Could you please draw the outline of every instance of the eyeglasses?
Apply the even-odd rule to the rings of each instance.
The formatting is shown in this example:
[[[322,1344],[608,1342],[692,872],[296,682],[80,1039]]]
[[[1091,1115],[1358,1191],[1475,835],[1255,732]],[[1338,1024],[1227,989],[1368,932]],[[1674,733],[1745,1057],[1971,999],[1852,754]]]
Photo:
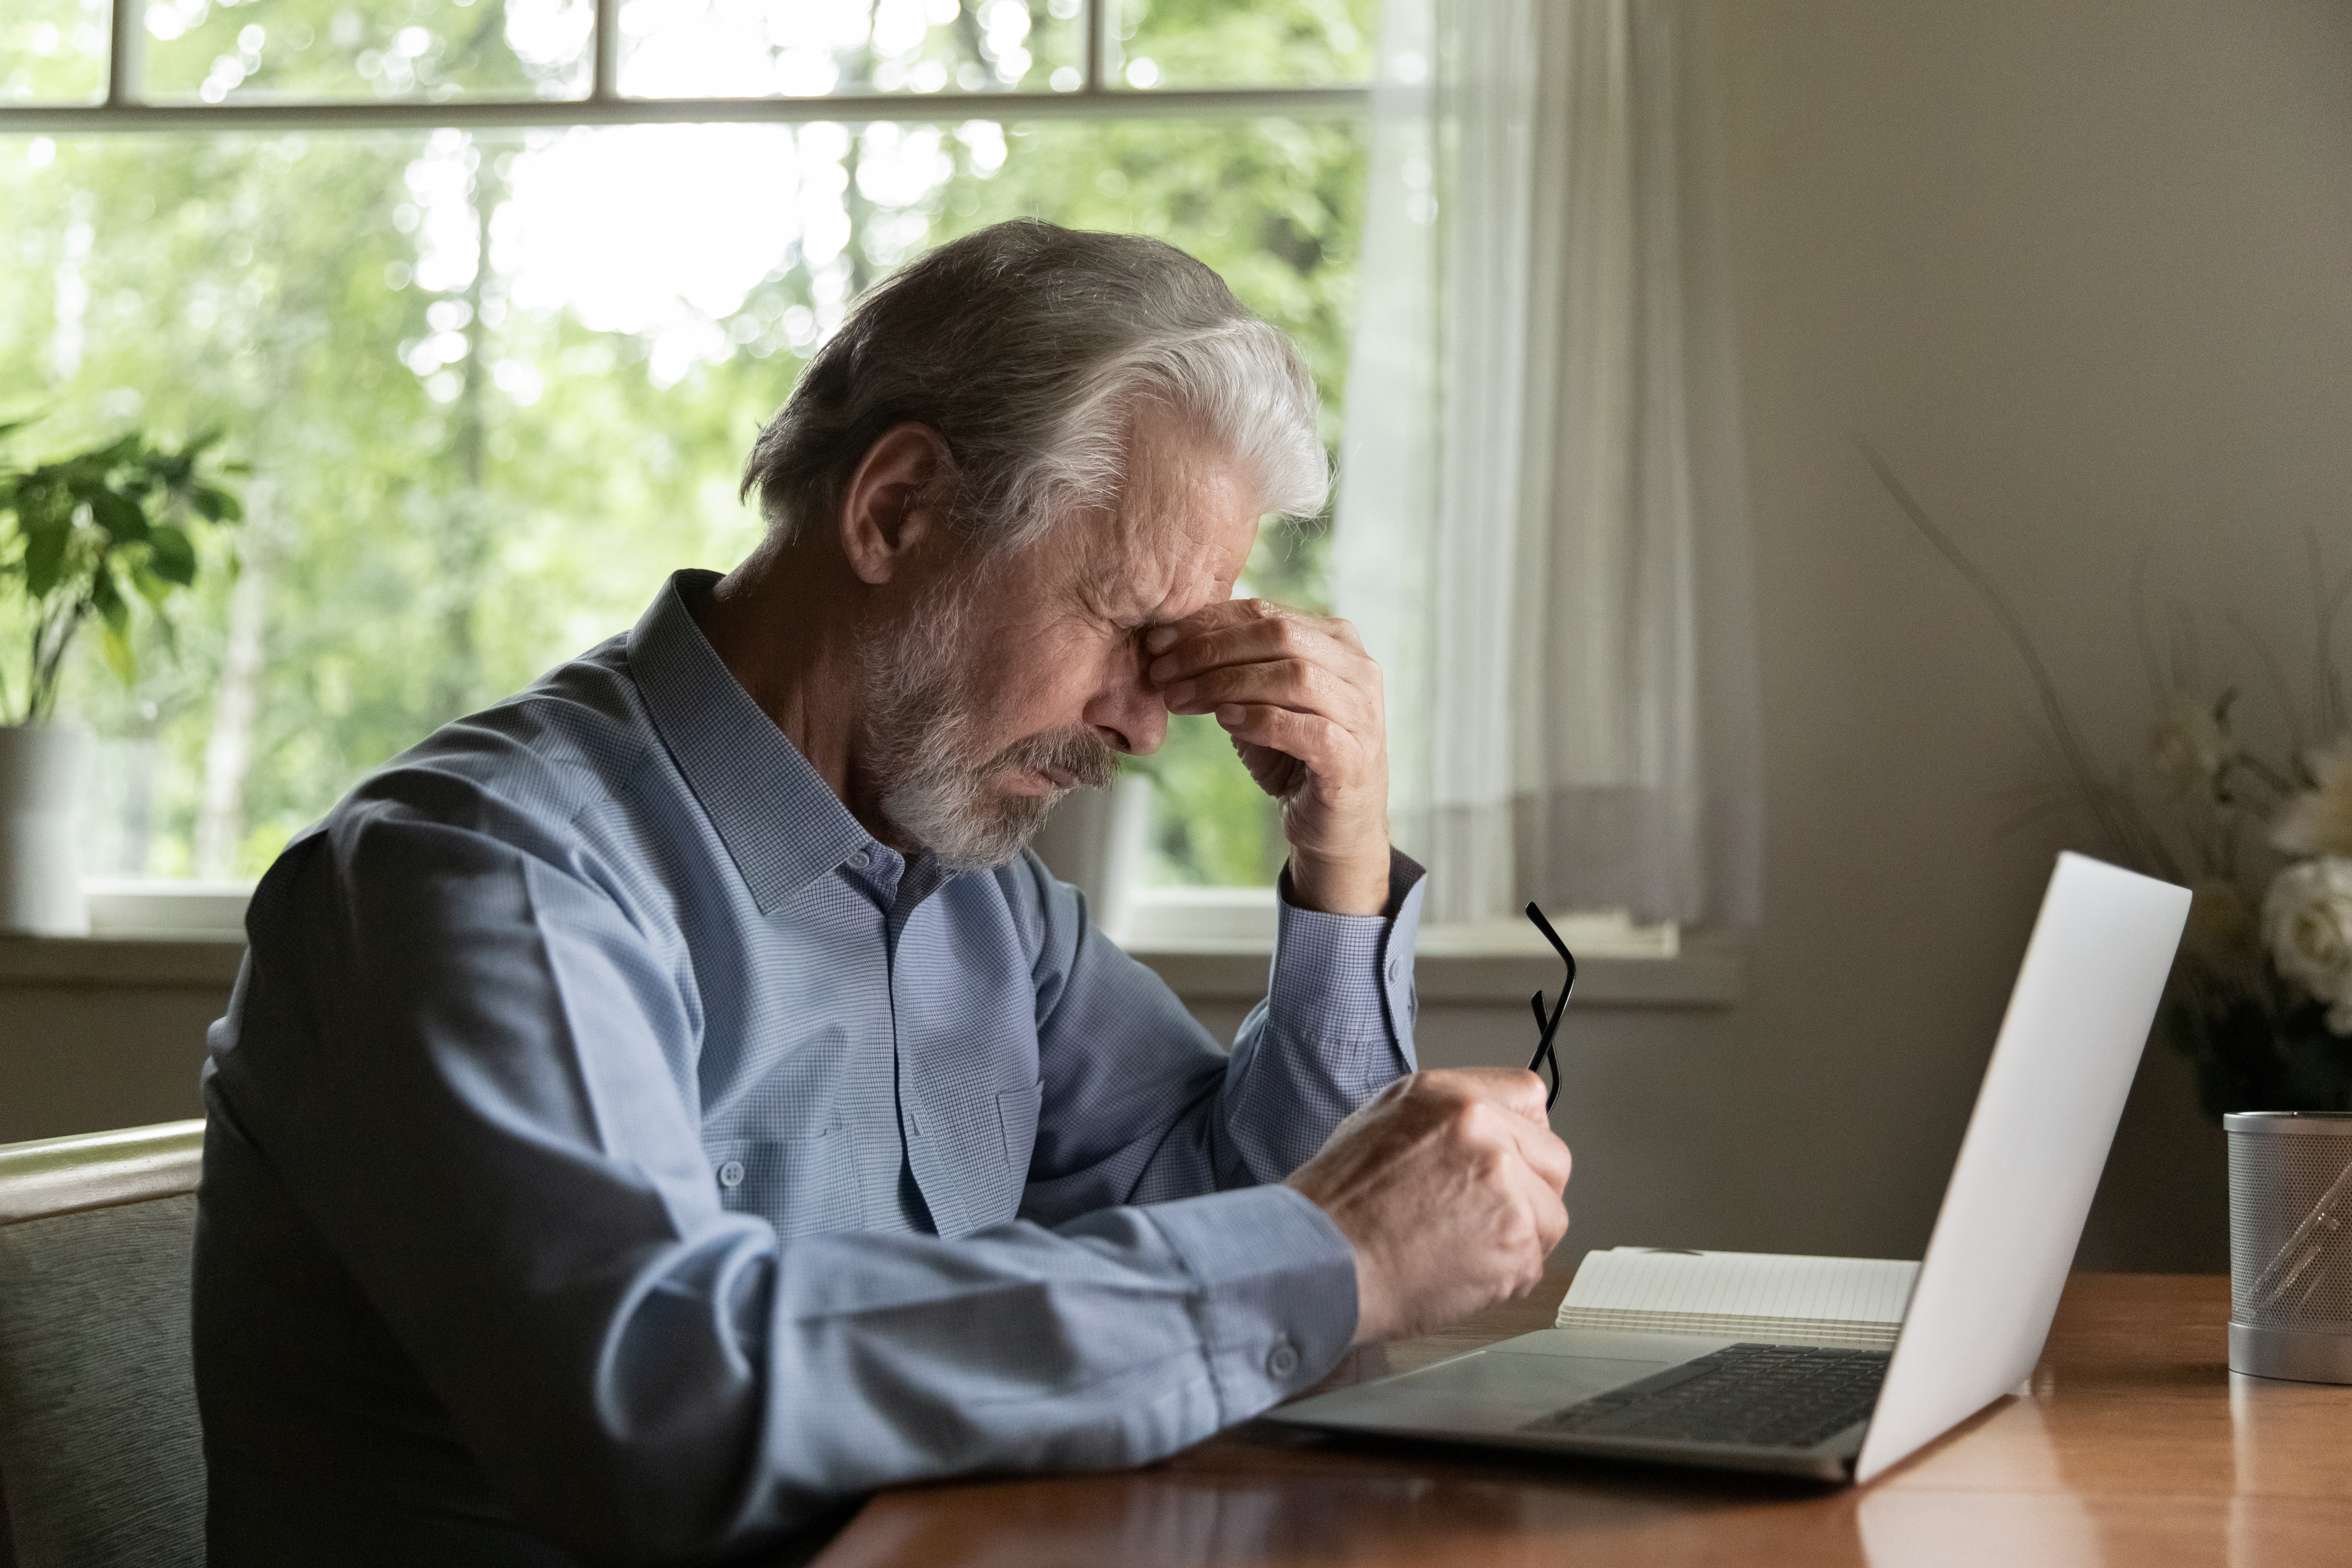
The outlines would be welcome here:
[[[1577,968],[1575,958],[1538,905],[1531,900],[1524,911],[1565,963],[1567,973],[1556,1004],[1547,1015],[1544,993],[1538,990],[1530,1000],[1539,1034],[1539,1042],[1528,1068],[1529,1071],[1541,1073],[1548,1066],[1550,1079],[1546,1103],[1548,1113],[1557,1099],[1560,1085],[1560,1072],[1554,1047],[1555,1035],[1575,982]]]

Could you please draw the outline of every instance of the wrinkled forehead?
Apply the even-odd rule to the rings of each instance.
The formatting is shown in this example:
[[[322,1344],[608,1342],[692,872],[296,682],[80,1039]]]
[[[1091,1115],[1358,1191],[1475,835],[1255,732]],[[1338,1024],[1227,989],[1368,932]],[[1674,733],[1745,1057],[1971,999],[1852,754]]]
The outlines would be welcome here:
[[[1129,436],[1127,483],[1118,503],[1108,514],[1071,519],[1066,535],[1082,592],[1096,612],[1124,624],[1176,621],[1230,597],[1256,537],[1261,504],[1259,483],[1246,465],[1225,449],[1180,425],[1139,421]]]

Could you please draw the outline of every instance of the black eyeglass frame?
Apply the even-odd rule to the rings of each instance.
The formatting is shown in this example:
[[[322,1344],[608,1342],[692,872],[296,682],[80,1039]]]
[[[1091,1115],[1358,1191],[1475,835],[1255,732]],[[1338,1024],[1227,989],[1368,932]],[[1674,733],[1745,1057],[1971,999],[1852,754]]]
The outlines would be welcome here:
[[[1545,1105],[1549,1113],[1557,1099],[1560,1086],[1560,1072],[1554,1044],[1556,1033],[1576,981],[1577,964],[1574,956],[1536,903],[1530,901],[1524,911],[1566,965],[1566,976],[1556,1004],[1547,1016],[1544,992],[1538,990],[1531,998],[1531,1005],[1539,1033],[1539,1042],[1527,1070],[1539,1074],[1548,1067],[1550,1080]]]

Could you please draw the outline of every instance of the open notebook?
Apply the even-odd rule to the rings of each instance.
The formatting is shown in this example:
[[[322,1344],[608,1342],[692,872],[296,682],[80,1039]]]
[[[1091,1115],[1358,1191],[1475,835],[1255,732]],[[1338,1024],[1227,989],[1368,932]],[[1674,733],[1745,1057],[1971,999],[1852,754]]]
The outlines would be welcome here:
[[[1892,1349],[1919,1265],[1912,1261],[1623,1248],[1592,1251],[1585,1257],[1557,1316],[1558,1328],[1700,1335],[1751,1341]]]

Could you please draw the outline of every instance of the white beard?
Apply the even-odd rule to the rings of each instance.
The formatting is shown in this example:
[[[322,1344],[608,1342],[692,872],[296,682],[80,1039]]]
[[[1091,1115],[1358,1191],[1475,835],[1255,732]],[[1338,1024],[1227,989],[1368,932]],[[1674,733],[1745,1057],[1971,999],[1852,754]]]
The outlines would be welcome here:
[[[887,782],[878,803],[891,824],[950,872],[988,870],[1016,859],[1068,788],[1036,795],[1001,793],[990,788],[990,779],[1013,769],[1052,769],[1074,775],[1081,787],[1106,787],[1115,774],[1116,754],[1094,732],[1082,728],[1024,737],[990,757],[976,757],[975,731],[989,705],[982,681],[965,655],[970,593],[945,587],[924,599],[896,635],[869,631],[861,640],[858,653],[865,682],[866,739],[876,770]]]

